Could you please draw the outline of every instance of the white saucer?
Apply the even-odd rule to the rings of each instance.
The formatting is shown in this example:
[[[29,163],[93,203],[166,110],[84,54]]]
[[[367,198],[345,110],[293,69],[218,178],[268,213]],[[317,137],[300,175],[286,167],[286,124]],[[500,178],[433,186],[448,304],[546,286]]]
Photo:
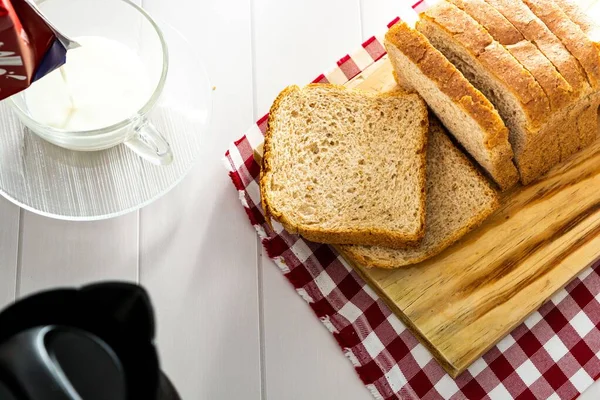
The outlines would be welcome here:
[[[149,115],[149,120],[160,130],[171,145],[174,155],[173,164],[166,166],[157,166],[143,160],[123,145],[99,152],[75,152],[52,145],[28,130],[18,119],[4,102],[0,102],[0,194],[17,205],[35,213],[58,219],[87,221],[115,217],[139,209],[155,200],[178,184],[194,164],[200,152],[201,142],[208,127],[212,103],[212,90],[205,70],[195,54],[190,54],[192,47],[177,31],[162,23],[161,27],[169,46],[170,68],[166,86],[159,104]]]

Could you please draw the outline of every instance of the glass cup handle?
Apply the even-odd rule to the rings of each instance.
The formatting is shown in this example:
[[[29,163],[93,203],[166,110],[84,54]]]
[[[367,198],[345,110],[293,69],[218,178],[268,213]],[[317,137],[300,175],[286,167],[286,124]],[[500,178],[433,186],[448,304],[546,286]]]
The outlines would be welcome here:
[[[134,135],[125,142],[125,145],[144,159],[157,165],[168,165],[172,163],[173,159],[173,154],[170,145],[160,132],[146,119],[144,119],[134,127]]]

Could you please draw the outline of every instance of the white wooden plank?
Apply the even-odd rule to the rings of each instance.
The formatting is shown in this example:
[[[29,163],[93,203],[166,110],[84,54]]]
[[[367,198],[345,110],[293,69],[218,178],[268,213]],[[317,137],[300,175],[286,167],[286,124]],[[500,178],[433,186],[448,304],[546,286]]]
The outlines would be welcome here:
[[[255,232],[247,221],[246,216],[222,169],[211,168],[206,173],[198,169],[170,194],[142,212],[141,239],[141,283],[150,291],[157,315],[159,348],[164,369],[174,381],[183,398],[260,399],[260,363],[258,303]]]
[[[266,380],[267,384],[267,399],[303,400],[308,399],[370,400],[372,396],[359,379],[351,363],[344,355],[333,337],[322,324],[305,302],[296,292],[274,264],[264,254],[263,272]]]
[[[363,31],[363,40],[386,31],[387,27],[387,24],[400,14],[399,2],[411,3],[417,0],[361,0],[361,11]]]
[[[18,272],[17,297],[41,290],[58,286],[78,285],[99,280],[119,280],[138,281],[138,212],[112,220],[88,223],[77,223],[53,220],[23,211],[21,225],[22,234],[20,246],[21,257],[18,264]],[[143,0],[132,0],[140,6]]]
[[[214,86],[214,110],[212,126],[205,139],[205,147],[200,157],[201,163],[173,192],[141,212],[141,282],[149,289],[157,311],[159,348],[164,368],[174,382],[184,399],[260,399],[261,393],[256,235],[249,223],[233,187],[220,160],[230,142],[240,137],[253,122],[251,41],[249,0],[222,1],[218,0],[178,0],[176,5],[162,0],[144,0],[145,8],[177,28],[192,41],[194,48],[204,61]]]
[[[333,66],[338,59],[354,50],[361,44],[360,23],[360,16],[358,0],[331,0],[327,1],[317,0],[296,1],[254,0],[254,25],[256,109],[261,116],[268,111],[273,100],[282,89],[291,84],[305,85]]]
[[[76,223],[49,219],[24,211],[22,223],[22,243],[18,291],[17,295],[21,296],[44,289],[65,286],[79,285],[100,280],[118,280],[137,281],[138,268],[137,213],[105,221]]]
[[[17,262],[19,229],[19,208],[6,200],[0,197],[0,309],[11,302],[15,300]]]
[[[262,260],[264,331],[264,361],[267,399],[349,399],[366,400],[372,398],[357,376],[351,364],[345,357],[333,338],[306,304],[287,282],[273,263],[264,254]],[[296,2],[269,0],[254,0],[255,73],[257,113],[261,114],[267,111],[278,92],[286,86],[292,84],[303,85],[334,65],[339,58],[357,48],[361,43],[359,1],[334,0],[324,1],[315,0]]]

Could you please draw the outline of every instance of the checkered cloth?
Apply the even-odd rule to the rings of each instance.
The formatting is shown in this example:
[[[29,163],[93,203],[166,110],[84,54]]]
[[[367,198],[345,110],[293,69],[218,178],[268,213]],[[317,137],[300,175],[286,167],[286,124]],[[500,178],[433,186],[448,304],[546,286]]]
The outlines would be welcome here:
[[[250,221],[256,229],[268,254],[275,262],[302,298],[306,300],[316,315],[333,335],[355,368],[360,378],[376,399],[560,399],[573,399],[587,389],[600,375],[600,262],[591,266],[474,364],[456,380],[448,376],[427,350],[339,255],[330,246],[311,243],[287,233],[276,222],[273,230],[267,225],[261,208],[258,181],[260,166],[255,159],[255,152],[260,152],[267,121],[266,115],[227,151],[225,160],[231,178]],[[382,38],[374,37],[365,42],[355,54],[343,57],[332,70],[319,76],[315,81],[344,84],[385,55]],[[427,7],[423,1],[414,5],[417,10]]]

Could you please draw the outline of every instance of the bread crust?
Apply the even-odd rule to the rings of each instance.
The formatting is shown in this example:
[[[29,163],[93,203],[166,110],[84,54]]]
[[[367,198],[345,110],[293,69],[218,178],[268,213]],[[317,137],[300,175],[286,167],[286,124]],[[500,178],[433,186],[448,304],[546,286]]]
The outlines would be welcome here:
[[[577,95],[571,86],[557,70],[554,66],[534,44],[526,40],[519,31],[496,10],[483,0],[446,0],[468,14],[482,26],[492,37],[506,48],[520,63],[524,68],[528,70],[540,85],[550,101],[551,108],[555,111],[561,110],[577,99]]]
[[[483,0],[448,0],[448,1],[467,13],[485,27],[494,38],[504,45],[516,44],[525,39],[521,33],[497,10]]]
[[[264,150],[262,165],[259,182],[261,197],[261,203],[267,223],[272,227],[271,219],[278,221],[289,233],[301,235],[308,240],[320,243],[337,244],[353,244],[378,245],[397,248],[412,247],[419,244],[425,234],[426,182],[426,157],[428,122],[427,108],[418,95],[399,92],[384,93],[375,95],[371,93],[354,89],[353,92],[361,92],[366,95],[377,97],[401,97],[410,96],[419,101],[422,109],[422,118],[426,123],[422,126],[422,144],[419,154],[420,167],[419,172],[419,185],[421,189],[419,231],[414,235],[408,235],[383,229],[356,229],[324,230],[295,224],[273,206],[268,192],[267,181],[272,173],[271,166],[272,149],[271,145],[273,133],[278,123],[277,113],[283,99],[295,92],[304,90],[294,85],[286,88],[278,95],[271,108],[268,121],[268,127],[265,133]],[[328,84],[316,84],[308,84],[305,88],[319,87],[339,91],[348,89],[343,86]]]
[[[418,30],[424,21],[434,24],[439,28],[443,30],[465,49],[502,83],[507,92],[511,93],[521,104],[528,121],[528,129],[533,132],[540,128],[547,120],[551,110],[549,100],[539,84],[531,74],[501,45],[490,36],[479,24],[463,11],[448,2],[441,2],[434,7],[421,14],[421,20],[417,25]]]
[[[584,11],[578,4],[571,0],[554,0],[555,2],[570,19],[580,27],[583,31],[594,43],[597,48],[599,46],[600,34],[600,25],[587,15]]]
[[[575,93],[575,96],[580,97],[589,94],[591,87],[588,81],[586,73],[579,62],[556,36],[522,1],[508,0],[483,0],[494,8],[501,14],[528,40],[535,44],[554,65],[564,78],[572,87]]]
[[[439,90],[455,102],[457,106],[473,119],[487,135],[484,145],[489,151],[490,159],[497,167],[495,171],[488,171],[501,189],[506,190],[518,183],[519,176],[513,162],[513,153],[508,140],[508,130],[495,108],[486,97],[465,78],[448,59],[431,45],[426,37],[403,22],[399,22],[390,29],[385,37],[385,47],[394,46],[414,63],[424,75],[438,86]],[[402,80],[398,78],[398,71],[394,71],[397,82]]]
[[[587,35],[583,32],[581,28],[570,19],[553,0],[523,0],[533,13],[543,21],[546,25],[562,42],[565,46],[580,62],[587,74],[588,80],[591,86],[595,89],[600,89],[600,51]]]

